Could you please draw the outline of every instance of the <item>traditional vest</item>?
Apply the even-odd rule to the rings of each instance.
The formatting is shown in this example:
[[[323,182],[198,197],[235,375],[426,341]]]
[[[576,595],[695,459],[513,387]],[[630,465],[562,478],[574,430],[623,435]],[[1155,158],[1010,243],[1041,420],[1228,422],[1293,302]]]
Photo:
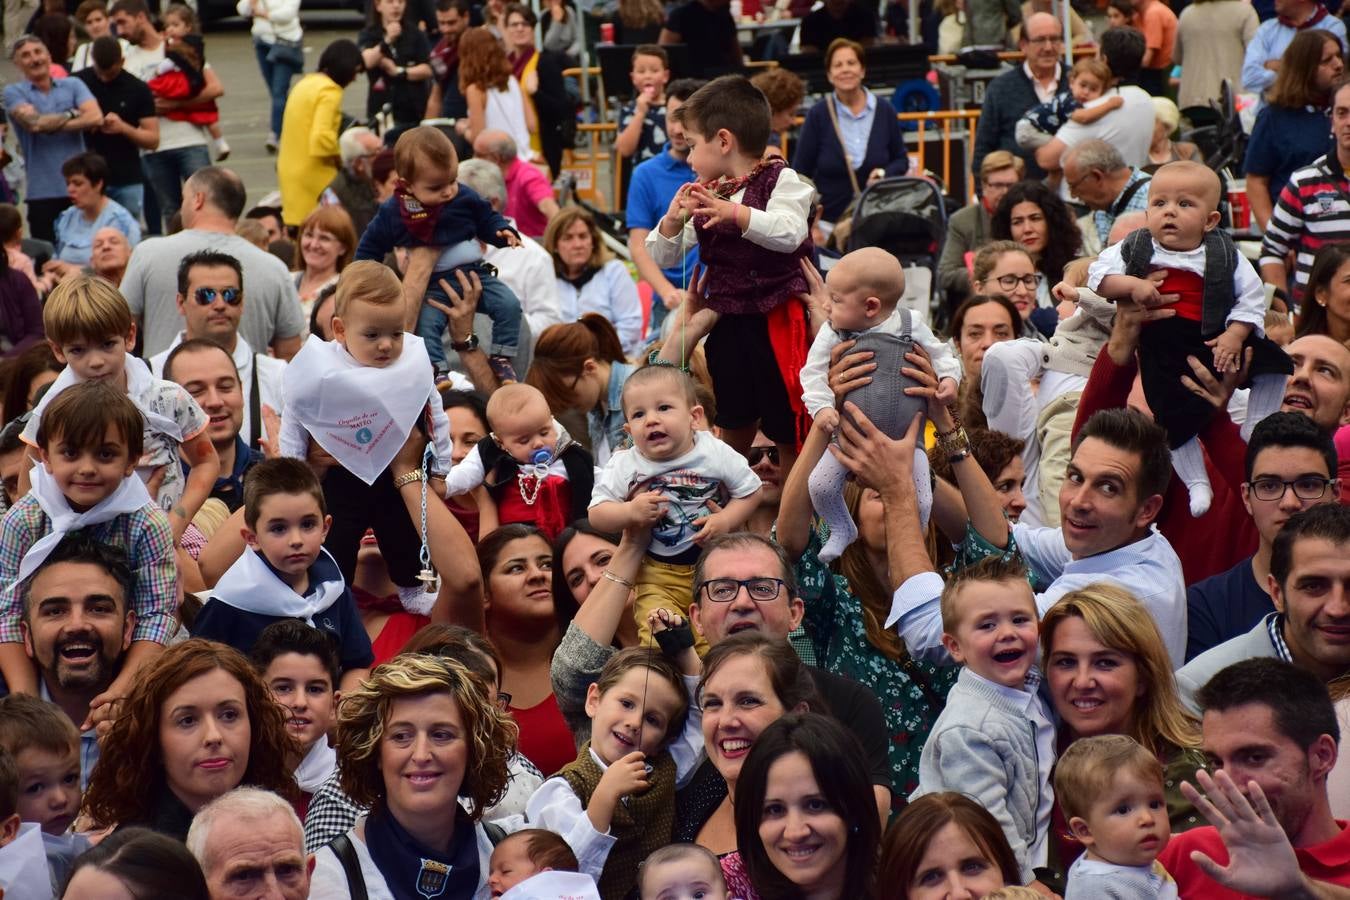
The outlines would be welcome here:
[[[591,455],[579,444],[568,441],[560,456],[567,474],[567,483],[561,486],[552,478],[547,479],[539,491],[534,504],[527,506],[521,496],[519,482],[520,464],[510,456],[490,437],[477,444],[486,475],[484,483],[498,508],[500,524],[522,522],[539,527],[552,542],[569,523],[588,516],[587,510],[594,483],[594,466]]]
[[[1177,291],[1169,291],[1166,286],[1160,289],[1161,293],[1178,292],[1183,296],[1177,307],[1179,316],[1200,321],[1202,337],[1209,338],[1224,332],[1226,319],[1236,300],[1233,286],[1237,260],[1237,248],[1226,232],[1214,229],[1205,235],[1203,246],[1206,252],[1205,273],[1201,284],[1202,296],[1195,297],[1195,283],[1190,279],[1179,277],[1187,273],[1173,273],[1178,276],[1172,286]],[[1152,235],[1145,227],[1128,234],[1121,246],[1122,258],[1125,264],[1125,274],[1140,278],[1148,276],[1153,253]],[[1197,301],[1200,308],[1198,316],[1194,314]]]
[[[651,785],[644,793],[625,796],[618,805],[611,820],[610,832],[617,839],[607,858],[598,886],[602,900],[621,900],[636,895],[637,875],[641,863],[654,851],[671,842],[674,823],[676,770],[674,761],[668,752],[663,752],[652,761],[653,768],[649,779]],[[588,740],[581,748],[576,759],[557,774],[565,779],[584,807],[588,804],[604,773],[592,757]]]

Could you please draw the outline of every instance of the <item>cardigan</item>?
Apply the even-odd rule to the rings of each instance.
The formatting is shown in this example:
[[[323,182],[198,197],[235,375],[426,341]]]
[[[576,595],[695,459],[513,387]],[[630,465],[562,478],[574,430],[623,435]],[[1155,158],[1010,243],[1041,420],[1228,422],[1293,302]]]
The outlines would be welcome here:
[[[948,219],[948,233],[938,265],[938,284],[944,291],[968,294],[971,290],[970,273],[966,266],[965,254],[976,250],[990,240],[991,216],[980,199],[976,198],[974,202],[956,211]]]
[[[1256,658],[1286,658],[1272,640],[1271,629],[1282,630],[1283,622],[1278,613],[1271,613],[1260,621],[1248,632],[1218,645],[1198,655],[1175,673],[1181,701],[1188,710],[1197,715],[1201,712],[1195,698],[1196,693],[1214,675],[1228,666],[1244,660]]]
[[[834,95],[830,94],[812,106],[807,113],[793,159],[793,168],[798,174],[811,179],[819,192],[824,210],[823,219],[833,222],[842,215],[853,200],[853,189],[848,174],[845,154],[830,119],[828,103],[834,101]],[[886,99],[877,96],[875,113],[865,156],[855,173],[860,190],[865,186],[868,174],[874,169],[883,167],[888,177],[903,175],[908,171],[909,160],[894,108]]]
[[[1023,66],[1019,65],[991,80],[987,86],[976,133],[972,161],[972,171],[979,173],[983,158],[990,152],[1000,149],[1007,150],[1022,158],[1026,164],[1025,178],[1031,180],[1044,178],[1045,172],[1036,164],[1034,152],[1023,150],[1017,143],[1015,136],[1016,123],[1027,111],[1040,102],[1034,87]],[[1068,90],[1069,71],[1061,66],[1061,77],[1056,93]]]

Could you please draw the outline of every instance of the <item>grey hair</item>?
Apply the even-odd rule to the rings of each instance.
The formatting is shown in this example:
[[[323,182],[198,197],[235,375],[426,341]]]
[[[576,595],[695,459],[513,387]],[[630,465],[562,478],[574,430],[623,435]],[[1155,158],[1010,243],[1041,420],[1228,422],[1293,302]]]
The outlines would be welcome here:
[[[516,143],[510,135],[504,132],[497,132],[498,136],[494,139],[489,141],[488,152],[499,159],[504,165],[511,162],[518,156],[518,148]]]
[[[1076,161],[1078,168],[1082,171],[1098,170],[1109,173],[1129,168],[1119,151],[1112,145],[1102,140],[1092,139],[1081,143],[1067,150],[1062,161],[1067,161],[1070,156]]]
[[[481,159],[468,159],[460,162],[458,170],[458,177],[461,182],[467,185],[494,205],[499,210],[504,209],[507,201],[507,190],[501,169],[496,165]]]
[[[187,849],[205,871],[208,867],[208,848],[210,833],[218,819],[234,819],[254,822],[279,815],[293,824],[303,846],[303,827],[290,803],[275,793],[255,787],[239,787],[224,794],[202,807],[194,816],[186,838]]]
[[[367,136],[376,136],[372,130],[364,126],[355,126],[347,129],[340,135],[339,144],[341,163],[344,168],[349,168],[354,161],[366,155],[367,151],[360,141]]]

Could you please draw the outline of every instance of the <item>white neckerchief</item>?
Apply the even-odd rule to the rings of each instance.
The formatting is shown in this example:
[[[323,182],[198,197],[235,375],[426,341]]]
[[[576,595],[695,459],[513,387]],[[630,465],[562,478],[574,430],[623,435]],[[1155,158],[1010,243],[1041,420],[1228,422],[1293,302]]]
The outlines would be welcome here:
[[[24,556],[20,564],[17,579],[20,583],[29,577],[45,560],[67,534],[85,527],[110,521],[118,516],[136,511],[153,503],[144,483],[135,475],[124,478],[113,493],[85,512],[75,512],[44,464],[37,463],[30,471],[31,492],[51,522],[51,531],[36,542]]]
[[[595,880],[587,873],[555,870],[544,870],[520,882],[501,895],[500,900],[553,900],[553,898],[567,898],[567,900],[599,900],[600,896]]]
[[[295,416],[307,432],[346,469],[369,485],[390,465],[425,409],[434,384],[432,366],[421,338],[405,333],[401,356],[383,370],[358,364],[338,342],[325,342],[313,334],[288,365],[283,380],[287,416]]]
[[[256,550],[246,549],[210,592],[209,596],[239,610],[264,615],[303,619],[308,624],[313,625],[313,616],[332,605],[342,594],[346,587],[340,573],[335,580],[312,584],[308,593],[303,597],[277,576]],[[331,557],[321,548],[320,552],[337,568]]]
[[[326,782],[336,769],[336,753],[334,748],[330,745],[326,736],[321,736],[310,749],[297,767],[293,777],[302,791],[313,795]]]
[[[5,897],[17,900],[36,900],[53,897],[52,879],[46,856],[39,823],[21,823],[18,835],[12,842],[0,849],[0,885],[4,885]]]
[[[154,377],[146,363],[138,357],[126,354],[124,370],[127,378],[127,395],[140,411],[151,431],[171,437],[175,441],[181,443],[183,439],[182,429],[177,421],[147,408],[142,399],[150,388]],[[66,388],[83,382],[68,364],[39,402],[34,411],[35,416],[40,418],[53,398]]]

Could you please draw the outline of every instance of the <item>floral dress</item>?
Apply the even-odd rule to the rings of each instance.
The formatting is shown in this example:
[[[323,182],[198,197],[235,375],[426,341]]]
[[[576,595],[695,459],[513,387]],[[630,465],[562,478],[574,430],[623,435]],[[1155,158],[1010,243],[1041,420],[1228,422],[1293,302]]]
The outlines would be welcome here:
[[[881,702],[890,739],[888,751],[892,774],[892,793],[905,798],[917,787],[920,754],[925,741],[945,703],[945,699],[959,672],[958,666],[938,666],[909,659],[899,663],[884,654],[868,640],[860,600],[852,594],[847,579],[832,572],[817,559],[823,543],[820,524],[812,533],[811,541],[795,565],[795,577],[806,609],[804,627],[811,636],[819,666],[830,672],[853,680],[871,689]]]

